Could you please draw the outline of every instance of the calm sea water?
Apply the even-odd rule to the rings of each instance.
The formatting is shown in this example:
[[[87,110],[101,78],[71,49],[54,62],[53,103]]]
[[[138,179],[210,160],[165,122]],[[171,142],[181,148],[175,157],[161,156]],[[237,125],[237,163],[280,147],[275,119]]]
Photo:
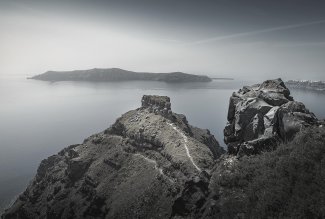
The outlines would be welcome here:
[[[0,83],[0,195],[0,211],[23,190],[35,173],[38,165],[42,159],[56,153],[65,147],[71,144],[81,143],[84,139],[92,134],[102,131],[111,125],[123,113],[140,106],[141,95],[147,94],[168,95],[171,99],[173,112],[185,114],[190,124],[203,128],[208,128],[216,137],[220,144],[224,146],[222,131],[225,125],[229,98],[233,91],[245,85],[255,83],[251,82],[229,81],[223,80],[206,83],[169,84],[161,82],[143,82],[97,83],[75,82],[63,82],[53,83],[31,80],[27,80],[20,75],[13,76],[0,76]],[[309,109],[315,113],[319,118],[325,118],[325,94],[300,91],[291,91],[294,98],[305,103]]]

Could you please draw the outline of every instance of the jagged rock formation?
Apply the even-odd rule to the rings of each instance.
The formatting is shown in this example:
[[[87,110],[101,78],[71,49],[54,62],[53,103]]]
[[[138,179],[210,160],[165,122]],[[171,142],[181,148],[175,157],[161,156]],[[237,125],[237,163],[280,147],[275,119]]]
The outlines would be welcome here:
[[[216,160],[224,151],[209,131],[193,127],[189,125],[184,115],[171,112],[170,98],[158,96],[142,96],[142,107],[128,112],[123,115],[109,128],[103,132],[94,135],[86,139],[82,144],[72,145],[64,149],[57,154],[42,161],[33,180],[24,193],[20,195],[11,208],[6,211],[2,218],[135,218],[175,218],[188,215],[202,207],[207,199],[210,174]]]
[[[260,84],[244,87],[237,92],[234,92],[230,98],[228,114],[228,123],[224,130],[225,141],[228,146],[229,153],[241,155],[246,154],[256,154],[268,150],[273,150],[279,143],[289,141],[293,139],[294,135],[302,129],[311,125],[318,123],[318,121],[314,114],[310,112],[302,103],[293,100],[289,91],[281,79],[268,80]]]
[[[304,80],[300,81],[296,80],[290,80],[285,83],[287,87],[295,89],[302,89],[306,90],[315,91],[324,92],[325,90],[325,82],[323,81],[316,81]]]
[[[131,81],[135,80],[152,81],[177,82],[209,82],[213,80],[208,77],[203,75],[199,75],[189,74],[181,72],[161,73],[157,73],[137,72],[129,71],[117,68],[101,69],[96,68],[94,69],[85,70],[65,71],[60,72],[58,71],[49,71],[42,74],[31,77],[30,79],[42,80],[47,81],[89,81],[94,82],[113,81]]]

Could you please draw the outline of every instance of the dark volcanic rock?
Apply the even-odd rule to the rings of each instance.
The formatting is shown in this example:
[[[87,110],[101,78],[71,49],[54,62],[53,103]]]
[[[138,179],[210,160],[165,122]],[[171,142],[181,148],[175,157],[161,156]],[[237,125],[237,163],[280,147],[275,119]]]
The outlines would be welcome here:
[[[24,193],[20,195],[11,208],[6,211],[2,218],[135,218],[167,218],[188,215],[193,211],[202,207],[208,194],[208,184],[211,171],[217,158],[224,152],[209,131],[193,127],[188,124],[185,116],[171,112],[170,101],[169,97],[151,96],[144,96],[142,100],[142,107],[128,112],[121,116],[109,129],[85,139],[83,144],[73,145],[42,161],[35,177]],[[168,110],[166,115],[164,109]]]
[[[305,127],[318,123],[316,117],[305,107],[303,103],[297,102],[290,96],[290,92],[280,78],[275,80],[268,80],[260,84],[244,87],[237,92],[234,92],[230,98],[228,114],[228,123],[224,130],[225,141],[228,146],[229,153],[242,155],[245,154],[255,154],[264,151],[273,150],[278,143],[292,140],[295,134]]]

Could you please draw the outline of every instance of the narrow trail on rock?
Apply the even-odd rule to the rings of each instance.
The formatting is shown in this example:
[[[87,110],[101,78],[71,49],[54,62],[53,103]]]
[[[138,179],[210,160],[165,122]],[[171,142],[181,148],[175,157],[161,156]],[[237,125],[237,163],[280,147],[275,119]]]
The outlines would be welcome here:
[[[193,159],[193,158],[190,153],[189,149],[187,145],[188,139],[186,135],[181,131],[173,124],[171,123],[166,123],[169,125],[182,136],[184,143],[184,147],[186,151],[186,154],[189,159],[195,168],[200,172],[202,171],[196,164]]]
[[[174,181],[164,174],[163,169],[158,167],[158,165],[157,161],[149,158],[141,154],[137,153],[133,155],[140,157],[150,163],[154,165],[154,167],[159,173],[160,174],[163,176],[165,176],[170,182],[174,183]]]

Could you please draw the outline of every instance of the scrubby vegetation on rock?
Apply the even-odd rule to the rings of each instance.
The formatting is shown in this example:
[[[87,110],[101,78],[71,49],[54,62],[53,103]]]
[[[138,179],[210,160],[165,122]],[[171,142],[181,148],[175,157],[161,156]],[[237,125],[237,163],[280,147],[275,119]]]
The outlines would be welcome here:
[[[214,213],[215,218],[233,218],[237,217],[248,218],[325,218],[325,190],[324,186],[325,180],[325,128],[313,127],[315,128],[309,128],[298,134],[294,140],[287,144],[282,144],[274,151],[252,156],[245,156],[238,159],[231,157],[224,156],[216,166],[214,173],[210,182],[211,193],[216,194],[217,198]]]

